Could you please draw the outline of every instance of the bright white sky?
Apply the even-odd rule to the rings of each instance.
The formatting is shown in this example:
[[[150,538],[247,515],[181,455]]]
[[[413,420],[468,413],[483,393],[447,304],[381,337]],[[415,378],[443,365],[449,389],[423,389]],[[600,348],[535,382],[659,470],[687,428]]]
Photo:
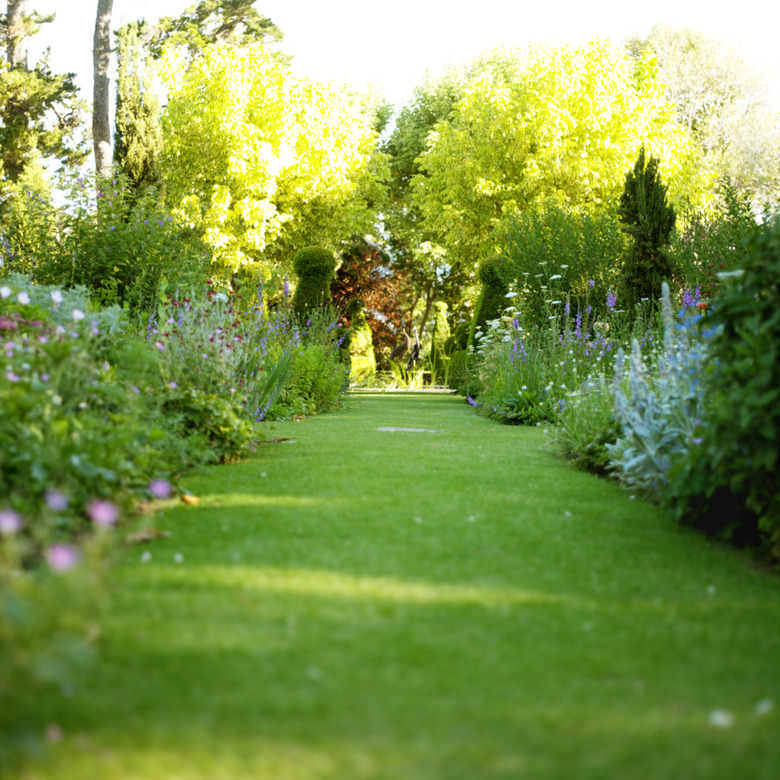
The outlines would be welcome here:
[[[294,56],[293,67],[301,73],[320,80],[348,81],[359,86],[372,83],[381,88],[390,101],[402,105],[428,70],[434,73],[450,63],[467,61],[496,46],[523,46],[529,43],[583,43],[600,36],[618,43],[634,33],[646,34],[655,23],[691,27],[737,48],[750,62],[773,70],[775,91],[780,104],[780,53],[775,22],[769,18],[768,0],[742,0],[738,3],[713,0],[655,0],[648,4],[612,0],[524,0],[394,0],[390,3],[353,0],[261,0],[255,6],[281,28],[285,35],[285,50]],[[91,99],[91,49],[97,0],[29,0],[29,7],[42,13],[57,12],[57,21],[45,27],[39,38],[52,48],[51,65],[55,72],[76,71],[85,98]],[[197,0],[114,0],[114,29],[122,23],[144,16],[151,20],[163,15],[176,15]]]

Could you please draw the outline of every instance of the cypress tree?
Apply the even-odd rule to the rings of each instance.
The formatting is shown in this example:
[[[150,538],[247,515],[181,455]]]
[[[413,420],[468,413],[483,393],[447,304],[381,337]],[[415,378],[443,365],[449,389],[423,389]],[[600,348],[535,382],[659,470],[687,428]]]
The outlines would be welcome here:
[[[675,210],[666,200],[667,187],[663,184],[658,171],[659,160],[651,155],[649,161],[645,162],[645,149],[643,145],[633,169],[627,173],[624,188],[618,209],[618,214],[623,225],[622,229],[633,239],[621,276],[621,287],[627,306],[632,306],[643,298],[655,299],[659,297],[662,281],[670,282],[677,268],[665,250],[676,222]]]
[[[159,178],[159,160],[163,143],[160,122],[160,107],[159,100],[153,88],[150,58],[143,54],[140,38],[140,23],[125,24],[117,33],[118,68],[114,146],[114,162],[136,188],[157,182]]]

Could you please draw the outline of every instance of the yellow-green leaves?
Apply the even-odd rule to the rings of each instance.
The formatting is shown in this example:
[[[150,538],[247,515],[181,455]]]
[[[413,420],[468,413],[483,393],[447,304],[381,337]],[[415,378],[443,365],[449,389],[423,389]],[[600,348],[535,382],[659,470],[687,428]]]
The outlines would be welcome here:
[[[169,51],[161,67],[171,93],[165,118],[166,142],[164,163],[169,195],[182,218],[203,234],[222,266],[231,271],[250,264],[267,273],[278,263],[288,261],[301,244],[333,243],[368,224],[372,215],[370,205],[382,193],[377,181],[385,176],[386,163],[375,151],[377,135],[372,126],[373,118],[360,98],[334,87],[296,78],[261,46],[250,46],[239,49],[208,47],[183,76],[177,68],[177,52]]]
[[[470,263],[493,252],[493,232],[508,215],[549,201],[600,208],[617,200],[626,174],[642,144],[662,161],[661,168],[672,200],[686,198],[701,201],[710,184],[697,167],[697,157],[688,133],[676,124],[673,107],[665,101],[661,86],[637,73],[626,54],[606,43],[595,42],[583,47],[494,53],[475,63],[461,98],[448,120],[439,123],[419,161],[424,173],[415,179],[415,202],[425,217],[425,226],[461,260]]]

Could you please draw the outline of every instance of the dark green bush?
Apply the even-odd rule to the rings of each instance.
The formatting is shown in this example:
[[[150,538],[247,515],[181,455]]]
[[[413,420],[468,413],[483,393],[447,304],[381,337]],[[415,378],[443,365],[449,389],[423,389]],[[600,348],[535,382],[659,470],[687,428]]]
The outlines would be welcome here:
[[[299,322],[305,322],[314,310],[319,307],[331,304],[331,296],[330,285],[336,266],[336,259],[331,251],[321,247],[312,246],[303,248],[297,252],[293,260],[293,267],[299,278],[297,287],[292,302],[296,312]]]
[[[503,258],[495,256],[483,260],[479,266],[477,276],[482,286],[474,308],[474,313],[469,331],[468,344],[472,346],[477,331],[487,332],[486,323],[501,316],[509,303],[507,296],[509,285],[507,281],[507,263]]]
[[[761,539],[777,547],[780,542],[780,372],[780,224],[779,220],[752,235],[745,245],[748,255],[743,274],[734,279],[714,301],[705,327],[713,330],[706,380],[711,402],[700,435],[687,460],[671,469],[668,500],[673,514],[681,521],[738,543],[749,543]]]

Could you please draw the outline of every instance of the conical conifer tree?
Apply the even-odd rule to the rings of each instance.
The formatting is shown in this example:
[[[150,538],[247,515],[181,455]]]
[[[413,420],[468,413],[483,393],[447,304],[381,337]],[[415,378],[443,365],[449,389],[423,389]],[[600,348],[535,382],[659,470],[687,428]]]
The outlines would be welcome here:
[[[659,160],[651,155],[646,163],[644,145],[632,170],[627,173],[623,192],[621,196],[618,212],[624,230],[633,240],[626,261],[622,270],[621,287],[625,305],[632,306],[643,298],[654,299],[659,298],[662,282],[671,280],[676,270],[675,265],[665,250],[676,222],[675,210],[666,200],[667,187],[662,182],[658,169]]]

